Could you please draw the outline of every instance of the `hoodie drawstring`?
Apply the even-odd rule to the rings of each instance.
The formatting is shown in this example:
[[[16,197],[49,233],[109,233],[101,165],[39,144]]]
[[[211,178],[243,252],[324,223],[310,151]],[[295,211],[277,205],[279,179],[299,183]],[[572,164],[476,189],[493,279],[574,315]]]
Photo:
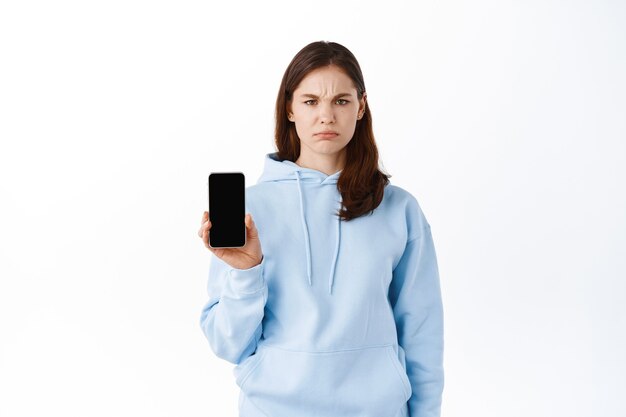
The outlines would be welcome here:
[[[311,253],[309,233],[305,218],[304,205],[301,183],[300,171],[294,171],[296,176],[300,200],[300,204],[301,222],[305,237],[307,268],[307,274],[309,285],[312,286],[311,269]],[[329,294],[332,294],[332,288],[334,281],[335,269],[338,257],[340,243],[341,229],[341,219],[337,215],[336,242],[335,249],[329,277]],[[341,208],[341,200],[340,202],[339,209]]]
[[[334,256],[333,261],[331,268],[329,280],[329,294],[332,294],[332,287],[334,282],[335,268],[338,257],[340,239],[341,225],[341,220],[339,216],[337,216],[337,224],[336,243]],[[341,203],[339,207],[341,209]]]
[[[309,235],[308,230],[305,219],[304,209],[303,198],[300,179],[300,175],[299,171],[295,171],[297,179],[300,201],[301,222],[303,227],[305,237],[306,251],[307,267],[307,271],[308,281],[310,286],[312,285],[311,274],[311,253]]]

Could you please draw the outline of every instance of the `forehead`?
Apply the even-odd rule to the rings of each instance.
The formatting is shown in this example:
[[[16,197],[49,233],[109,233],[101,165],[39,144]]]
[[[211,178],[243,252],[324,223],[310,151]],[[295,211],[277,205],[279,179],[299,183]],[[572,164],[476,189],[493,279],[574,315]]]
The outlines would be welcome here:
[[[308,73],[302,80],[294,92],[295,93],[329,93],[342,92],[355,93],[356,89],[352,80],[343,70],[336,66],[326,66],[314,70]]]

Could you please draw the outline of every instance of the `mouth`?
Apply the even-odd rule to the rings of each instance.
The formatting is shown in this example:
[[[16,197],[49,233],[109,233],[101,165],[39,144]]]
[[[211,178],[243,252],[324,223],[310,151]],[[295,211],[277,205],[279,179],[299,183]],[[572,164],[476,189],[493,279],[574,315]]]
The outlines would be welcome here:
[[[323,131],[325,132],[320,132],[314,135],[321,138],[325,138],[327,139],[332,138],[338,136],[338,133],[334,131]]]

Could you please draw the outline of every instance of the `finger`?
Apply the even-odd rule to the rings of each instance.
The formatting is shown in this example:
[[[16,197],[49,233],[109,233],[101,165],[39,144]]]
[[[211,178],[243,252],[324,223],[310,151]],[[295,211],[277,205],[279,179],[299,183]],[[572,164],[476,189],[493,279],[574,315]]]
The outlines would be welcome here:
[[[198,232],[198,236],[202,238],[202,235],[205,229],[206,229],[205,224],[207,223],[203,223],[199,229]]]
[[[199,237],[202,237],[202,234],[204,230],[210,230],[212,225],[210,221],[211,220],[208,220],[204,222],[198,232]]]
[[[209,234],[208,229],[204,229],[202,235],[202,239],[204,244],[208,249],[212,249],[209,244]]]
[[[246,226],[248,230],[248,235],[253,238],[257,238],[258,232],[256,226],[251,214],[248,213],[245,218]]]
[[[204,225],[208,219],[208,212],[204,210],[201,221],[201,226],[198,232],[199,237],[202,237],[202,230]]]

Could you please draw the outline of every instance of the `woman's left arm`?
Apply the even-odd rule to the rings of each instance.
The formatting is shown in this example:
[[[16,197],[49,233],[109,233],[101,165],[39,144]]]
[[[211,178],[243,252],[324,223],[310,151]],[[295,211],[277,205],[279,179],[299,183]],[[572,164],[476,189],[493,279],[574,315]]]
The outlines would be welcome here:
[[[412,388],[412,395],[409,400],[410,417],[440,417],[444,380],[443,357],[444,342],[443,337],[443,309],[437,260],[430,226],[426,222],[418,234],[408,240],[403,255],[394,270],[389,292],[389,296],[397,328],[399,343],[405,351],[407,372]]]

